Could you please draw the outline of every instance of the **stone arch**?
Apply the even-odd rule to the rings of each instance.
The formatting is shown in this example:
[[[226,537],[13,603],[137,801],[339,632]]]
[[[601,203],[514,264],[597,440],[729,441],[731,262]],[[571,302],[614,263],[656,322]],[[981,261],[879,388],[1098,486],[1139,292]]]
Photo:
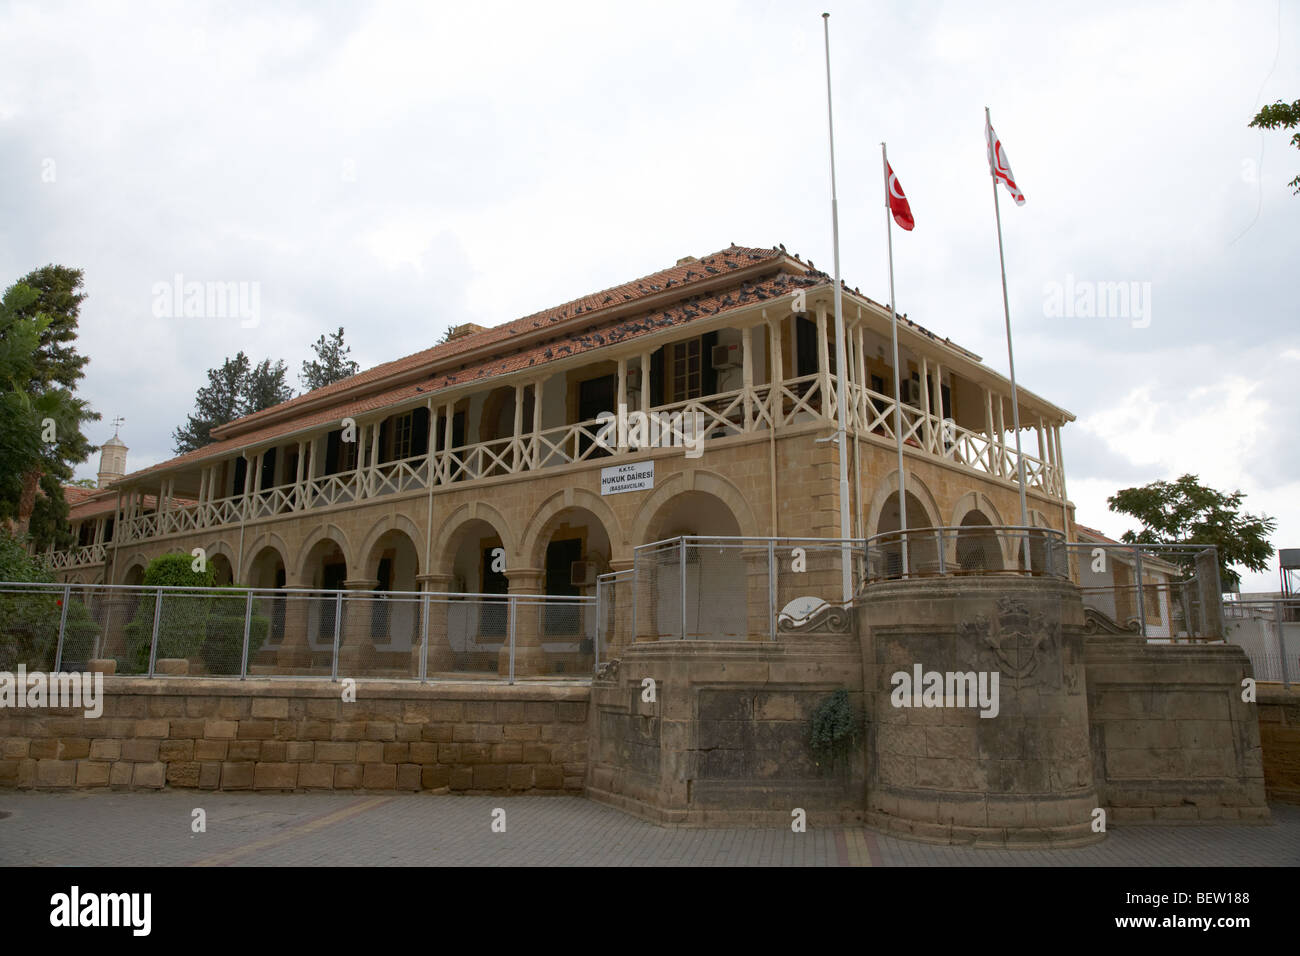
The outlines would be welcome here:
[[[228,555],[219,552],[207,555],[207,564],[212,569],[214,585],[219,587],[230,586],[235,583],[235,577],[234,568]]]
[[[906,472],[905,489],[908,496],[909,504],[914,500],[921,505],[925,518],[925,524],[918,523],[909,508],[908,526],[914,528],[939,526],[941,511],[934,496],[924,482],[910,472]],[[879,532],[881,517],[888,502],[896,495],[898,487],[898,474],[895,470],[881,482],[871,503],[870,512],[871,517],[868,526],[868,537]]]
[[[995,524],[984,511],[976,507],[969,508],[955,526],[959,529],[955,537],[951,557],[957,567],[966,572],[1000,571],[1007,567],[1006,536],[1000,536],[991,529]]]
[[[209,565],[213,567],[218,586],[241,583],[239,576],[239,560],[233,548],[223,539],[218,539],[202,545]]]
[[[548,539],[559,519],[566,511],[585,510],[601,524],[608,539],[609,552],[603,556],[610,561],[615,560],[615,549],[621,556],[627,546],[620,523],[613,511],[601,496],[580,488],[569,488],[550,497],[539,506],[521,538],[521,551],[530,567],[542,568]]]
[[[247,587],[264,588],[273,588],[280,587],[287,583],[288,566],[283,552],[273,543],[268,541],[249,551],[249,557],[240,583]]]
[[[415,575],[420,574],[423,556],[419,548],[425,537],[413,520],[402,514],[388,514],[379,520],[371,529],[358,553],[364,577],[375,578],[380,558],[376,548],[384,538],[400,534],[407,538],[415,552],[416,560]]]
[[[293,563],[296,570],[296,582],[311,581],[314,569],[311,565],[315,559],[313,552],[322,542],[330,541],[338,548],[351,576],[355,566],[353,554],[348,537],[344,531],[333,523],[324,525],[319,525],[310,532],[300,545],[297,560]],[[290,565],[286,561],[286,569]]]
[[[950,527],[959,527],[970,512],[974,511],[982,513],[992,526],[1003,526],[1003,520],[998,509],[987,495],[976,491],[970,491],[959,497],[954,504],[951,514]]]
[[[455,551],[466,525],[474,521],[481,521],[491,526],[500,539],[508,557],[515,559],[519,558],[518,544],[509,523],[499,511],[486,502],[472,501],[457,508],[441,522],[439,530],[431,545],[430,551],[429,572],[450,573]]]
[[[648,535],[652,524],[657,518],[662,508],[672,499],[686,492],[700,492],[711,495],[726,505],[735,521],[740,535],[756,536],[761,532],[756,518],[745,498],[732,482],[715,473],[698,469],[688,469],[669,478],[656,488],[641,506],[633,522],[633,529],[629,544],[633,546],[648,543],[651,539]]]
[[[142,552],[137,552],[124,562],[121,577],[121,583],[127,585],[141,585],[145,570],[149,563],[149,557]]]
[[[251,539],[245,546],[243,554],[239,556],[239,560],[233,562],[237,568],[239,583],[247,583],[254,557],[268,547],[272,548],[277,552],[287,571],[291,568],[291,550],[281,536],[272,531],[264,531]]]

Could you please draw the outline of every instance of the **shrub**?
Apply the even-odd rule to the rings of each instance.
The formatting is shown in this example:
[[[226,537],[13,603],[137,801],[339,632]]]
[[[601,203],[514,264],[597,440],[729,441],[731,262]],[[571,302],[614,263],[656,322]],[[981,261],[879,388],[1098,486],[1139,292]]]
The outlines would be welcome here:
[[[59,624],[63,614],[62,595],[55,590],[27,591],[0,589],[0,670],[13,672],[20,664],[30,671],[48,671],[54,668],[58,639]],[[6,531],[0,530],[0,583],[53,583],[53,575],[44,565],[27,552],[22,542]],[[100,629],[82,602],[74,599],[67,609],[63,659],[68,666],[82,664],[89,656]]]
[[[820,703],[811,716],[810,723],[811,727],[810,744],[820,767],[823,760],[827,760],[830,767],[834,767],[838,759],[845,757],[852,743],[856,740],[858,723],[849,700],[848,692],[840,688]]]
[[[198,655],[206,636],[206,625],[212,598],[204,592],[162,591],[162,606],[159,612],[157,658],[190,658]],[[203,571],[194,571],[192,558],[188,554],[175,553],[162,555],[152,560],[145,570],[142,582],[143,587],[211,588],[214,584],[214,572],[210,564],[205,564]],[[124,659],[119,662],[124,673],[145,673],[148,668],[157,597],[148,595],[141,601],[134,618],[126,627],[126,647]]]
[[[214,596],[209,608],[205,639],[200,650],[208,672],[214,674],[239,674],[242,659],[246,600],[244,593],[231,588],[229,595]],[[270,618],[258,613],[255,607],[249,625],[248,655],[251,660],[270,634]]]
[[[194,571],[193,560],[188,554],[173,553],[159,556],[151,561],[144,573],[142,583],[144,587],[195,587],[210,588],[215,585],[215,573],[210,563],[205,562],[203,571]]]

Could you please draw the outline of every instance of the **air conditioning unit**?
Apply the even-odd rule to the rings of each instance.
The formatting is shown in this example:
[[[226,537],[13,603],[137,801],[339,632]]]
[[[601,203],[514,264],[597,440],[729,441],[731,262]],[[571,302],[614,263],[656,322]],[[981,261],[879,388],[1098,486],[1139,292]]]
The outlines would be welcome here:
[[[734,368],[739,365],[736,354],[740,350],[737,345],[731,344],[729,345],[714,345],[711,350],[711,365],[714,370],[718,370]]]
[[[919,408],[922,406],[922,400],[921,385],[919,381],[911,380],[905,380],[900,383],[900,390],[903,403]]]
[[[571,563],[570,578],[570,584],[575,587],[593,586],[596,582],[597,568],[595,562],[579,560]]]

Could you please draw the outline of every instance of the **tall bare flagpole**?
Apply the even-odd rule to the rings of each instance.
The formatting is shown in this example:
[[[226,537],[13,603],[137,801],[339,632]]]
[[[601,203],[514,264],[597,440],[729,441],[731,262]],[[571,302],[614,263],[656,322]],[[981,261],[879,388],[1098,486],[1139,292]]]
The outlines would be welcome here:
[[[842,587],[843,601],[847,604],[853,597],[849,547],[847,543],[850,536],[850,520],[846,425],[847,410],[846,405],[847,388],[846,383],[847,353],[845,347],[845,335],[842,304],[837,198],[834,157],[833,114],[831,106],[831,84],[828,13],[823,13],[828,101],[828,126],[830,147],[834,274],[834,290],[833,294],[835,319],[837,382],[836,386],[837,414],[838,419],[836,440],[838,455]]]
[[[1019,496],[1022,527],[1028,528],[1030,523],[1027,508],[1025,463],[1021,447],[1020,425],[1018,409],[1018,392],[1016,383],[1008,298],[1001,226],[997,176],[991,161],[990,170],[995,206],[1005,323],[1008,350],[1012,408],[1018,469]],[[1032,570],[1029,547],[1027,540],[1024,555],[1026,570]],[[986,131],[991,129],[991,120],[988,106],[986,109]],[[988,146],[993,150],[993,143]]]
[[[896,301],[894,286],[894,274],[892,256],[892,212],[890,208],[890,188],[886,144],[882,141],[882,173],[884,178],[889,272],[890,304],[894,378],[894,427],[897,451],[898,489],[902,546],[902,574],[905,579],[908,574],[907,519],[904,468],[900,364],[898,343]]]

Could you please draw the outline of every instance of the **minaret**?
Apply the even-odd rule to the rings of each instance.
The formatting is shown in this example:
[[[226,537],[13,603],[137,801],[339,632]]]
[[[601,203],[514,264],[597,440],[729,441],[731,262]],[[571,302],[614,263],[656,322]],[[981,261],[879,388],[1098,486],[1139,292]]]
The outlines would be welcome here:
[[[113,420],[115,431],[113,437],[104,443],[101,449],[101,457],[98,475],[98,488],[106,488],[126,475],[126,456],[129,449],[118,437],[118,429],[124,420],[119,417]]]

